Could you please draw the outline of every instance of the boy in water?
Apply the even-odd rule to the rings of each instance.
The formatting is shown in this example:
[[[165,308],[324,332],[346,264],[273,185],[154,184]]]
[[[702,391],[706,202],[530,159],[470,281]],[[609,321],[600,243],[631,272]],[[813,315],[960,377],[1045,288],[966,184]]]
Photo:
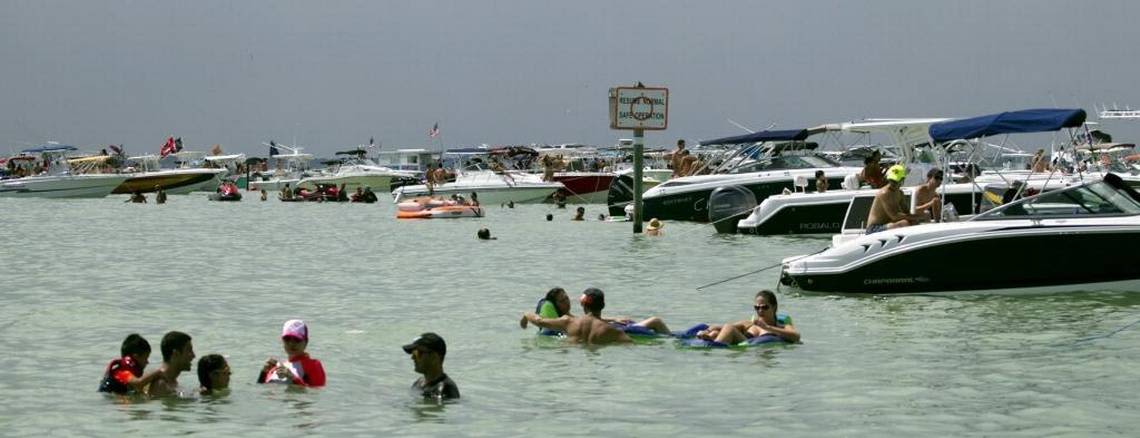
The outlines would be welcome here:
[[[121,357],[110,362],[107,366],[102,380],[97,391],[124,395],[132,393],[140,392],[152,381],[158,376],[158,372],[152,372],[144,377],[143,372],[147,364],[151,351],[151,346],[144,338],[137,334],[129,334],[122,343],[120,351]]]
[[[282,383],[293,384],[310,387],[320,387],[326,385],[326,376],[321,362],[310,357],[306,351],[309,335],[307,325],[301,320],[294,319],[286,322],[283,327],[281,337],[284,349],[289,359],[285,362],[279,362],[276,358],[272,357],[267,360],[258,377],[258,383]]]
[[[198,362],[198,367],[197,371],[199,382],[201,386],[200,393],[204,395],[218,394],[218,392],[228,390],[228,384],[230,379],[231,371],[224,357],[218,354],[210,354],[201,358]]]

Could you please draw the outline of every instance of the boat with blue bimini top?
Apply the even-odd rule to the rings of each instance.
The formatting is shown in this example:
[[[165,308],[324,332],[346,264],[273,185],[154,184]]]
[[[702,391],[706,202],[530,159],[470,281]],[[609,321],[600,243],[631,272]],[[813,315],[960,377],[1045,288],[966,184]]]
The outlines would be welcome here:
[[[1115,247],[1130,248],[1140,244],[1140,195],[1120,175],[1107,174],[1101,178],[1090,178],[1082,183],[1017,199],[961,222],[948,222],[893,228],[869,234],[852,233],[833,237],[833,246],[813,255],[785,259],[780,279],[781,286],[804,292],[833,293],[860,293],[884,295],[938,293],[1036,293],[1066,291],[1140,291],[1140,272],[1131,260],[1104,249]],[[1083,110],[1046,109],[1011,112],[930,125],[930,136],[934,142],[943,143],[967,136],[974,138],[1001,134],[1054,131],[1082,126],[1085,115]],[[845,224],[857,223],[862,229],[868,205],[858,215],[849,209]],[[1063,258],[1068,254],[1081,254],[1082,263],[1073,264]],[[986,260],[985,255],[1008,254],[1000,261]]]

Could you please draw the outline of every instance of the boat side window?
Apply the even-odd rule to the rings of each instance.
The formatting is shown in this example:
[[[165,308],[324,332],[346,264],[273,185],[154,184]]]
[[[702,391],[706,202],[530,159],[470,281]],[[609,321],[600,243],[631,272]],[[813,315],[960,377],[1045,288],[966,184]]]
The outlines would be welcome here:
[[[1140,203],[1106,183],[1095,183],[1090,185],[1069,189],[1057,190],[1025,201],[1017,202],[998,208],[978,218],[980,219],[999,219],[1013,217],[1038,217],[1063,216],[1140,214]]]

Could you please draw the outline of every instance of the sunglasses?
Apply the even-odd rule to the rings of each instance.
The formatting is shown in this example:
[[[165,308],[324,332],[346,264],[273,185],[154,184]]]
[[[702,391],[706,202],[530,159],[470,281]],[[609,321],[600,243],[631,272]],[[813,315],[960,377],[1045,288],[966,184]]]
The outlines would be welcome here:
[[[756,311],[765,311],[771,308],[770,307],[769,305],[755,305],[753,306]]]

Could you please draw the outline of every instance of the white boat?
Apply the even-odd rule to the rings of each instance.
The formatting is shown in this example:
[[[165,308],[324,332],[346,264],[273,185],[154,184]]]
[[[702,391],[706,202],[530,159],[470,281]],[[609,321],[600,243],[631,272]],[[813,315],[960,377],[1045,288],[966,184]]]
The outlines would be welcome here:
[[[378,165],[366,157],[366,151],[361,149],[337,152],[338,155],[349,155],[346,161],[334,168],[331,172],[313,175],[302,179],[298,182],[299,186],[312,189],[319,184],[339,186],[344,185],[346,190],[354,191],[358,188],[372,188],[376,190],[388,190],[390,184],[393,179],[410,178],[417,176],[414,172],[396,170]]]
[[[308,175],[304,174],[308,168],[308,164],[315,156],[300,151],[304,148],[281,145],[272,141],[264,145],[269,146],[270,159],[275,161],[275,168],[272,172],[266,173],[257,172],[252,174],[247,185],[248,189],[252,191],[266,190],[268,192],[278,192],[285,187],[296,188],[301,179]]]
[[[129,194],[137,192],[142,193],[154,192],[160,189],[169,194],[185,194],[203,184],[218,180],[229,172],[225,169],[201,168],[162,169],[159,165],[160,157],[155,155],[145,155],[127,158],[128,160],[136,163],[138,167],[126,169],[129,178],[113,191],[114,194]]]
[[[100,198],[108,195],[130,176],[121,174],[71,174],[67,162],[64,158],[64,154],[77,150],[74,147],[55,143],[50,143],[40,147],[23,151],[27,155],[37,154],[43,156],[42,160],[50,164],[48,174],[0,180],[0,196],[5,197],[75,198]]]
[[[459,174],[454,182],[437,185],[430,191],[426,185],[411,185],[400,187],[392,192],[396,204],[402,200],[423,196],[441,196],[460,195],[468,198],[472,192],[476,192],[481,205],[492,205],[510,202],[519,203],[541,203],[556,191],[565,187],[562,183],[542,181],[542,176],[519,172],[468,171]]]

